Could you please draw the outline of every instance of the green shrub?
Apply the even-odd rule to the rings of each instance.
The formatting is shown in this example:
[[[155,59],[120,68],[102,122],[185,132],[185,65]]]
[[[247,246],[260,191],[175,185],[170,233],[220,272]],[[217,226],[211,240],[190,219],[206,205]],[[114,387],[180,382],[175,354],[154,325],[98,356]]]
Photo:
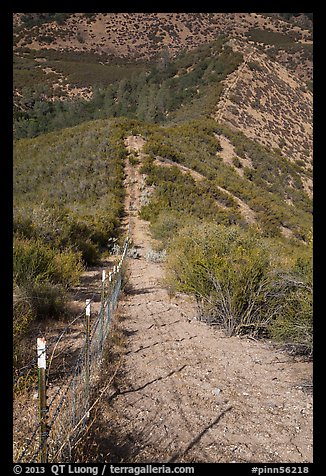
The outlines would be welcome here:
[[[68,288],[75,285],[79,283],[80,276],[84,268],[81,261],[81,253],[67,250],[60,252],[56,251],[53,259],[54,263],[53,281],[56,283],[59,283]]]
[[[30,353],[24,344],[24,340],[28,334],[34,321],[49,318],[59,318],[65,313],[66,293],[67,288],[78,283],[80,275],[83,269],[80,254],[68,250],[64,251],[54,250],[39,239],[32,238],[28,239],[17,234],[14,237],[13,266],[14,289],[13,310],[13,343],[14,367],[17,368],[30,358]]]
[[[35,311],[36,320],[52,318],[58,318],[65,313],[66,297],[66,293],[62,286],[57,284],[55,285],[51,283],[47,282],[37,283],[29,289],[30,300]]]
[[[132,154],[128,156],[129,163],[134,166],[139,164],[140,162],[140,160]]]
[[[239,158],[237,157],[233,157],[232,160],[233,165],[238,168],[242,168],[242,164]]]
[[[269,248],[269,241],[263,239],[253,230],[245,231],[236,226],[230,227],[206,223],[195,227],[183,228],[170,246],[167,267],[167,281],[172,291],[181,291],[191,294],[196,298],[202,319],[211,324],[221,326],[228,336],[236,334],[249,334],[257,336],[271,336],[283,342],[288,341],[295,345],[310,349],[312,332],[312,311],[311,307],[312,289],[310,282],[312,274],[308,266],[297,263],[293,269],[285,262],[283,270],[274,268],[275,261],[270,255],[275,251],[275,247]]]
[[[290,346],[293,351],[311,355],[313,351],[313,283],[312,260],[299,258],[291,273],[280,276],[282,289],[281,298],[283,302],[282,312],[278,314],[271,324],[270,329],[272,337],[277,341]]]
[[[160,240],[164,243],[168,243],[171,237],[175,235],[176,231],[180,228],[180,224],[183,223],[184,225],[184,218],[178,213],[170,211],[163,211],[158,215],[156,220],[151,224],[151,231],[154,238]]]
[[[255,61],[252,61],[248,62],[248,67],[253,71],[263,71],[263,67],[258,63]]]
[[[13,307],[13,362],[14,370],[18,371],[20,367],[24,366],[33,356],[29,343],[30,334],[34,322],[42,319],[53,318],[60,318],[65,312],[66,298],[66,294],[62,285],[45,282],[39,283],[26,282],[24,286],[14,286]],[[29,372],[20,382],[20,384],[26,385]],[[15,384],[15,391],[18,389]]]
[[[14,282],[19,286],[28,283],[43,281],[48,280],[52,277],[55,269],[54,264],[54,260],[55,252],[46,246],[39,240],[29,240],[18,237],[14,237],[13,260],[13,268]]]
[[[79,277],[83,269],[80,258],[80,254],[69,251],[60,252],[51,248],[43,243],[38,239],[28,239],[16,236],[14,237],[13,270],[14,282],[17,286],[35,283],[35,284],[47,282],[57,283],[67,287],[78,283]]]
[[[83,261],[85,265],[94,265],[98,263],[100,257],[99,248],[89,239],[76,239],[75,241],[75,245],[77,249],[81,252],[82,258]]]
[[[31,346],[26,344],[25,340],[27,339],[29,330],[35,318],[35,310],[33,306],[32,300],[29,294],[23,286],[14,286],[13,305],[13,367],[15,379],[18,379],[15,386],[15,391],[17,391],[18,387],[24,386],[26,382],[26,377],[24,377],[23,382],[18,378],[20,377],[19,370],[23,366],[34,357],[31,352]]]
[[[21,338],[25,335],[34,316],[32,304],[29,295],[23,287],[14,286],[13,307],[13,333],[14,345]],[[16,355],[16,361],[18,358]]]
[[[255,235],[246,234],[237,227],[226,227],[219,225],[208,224],[195,229],[183,229],[173,244],[168,264],[170,272],[170,282],[176,289],[193,294],[196,298],[199,305],[202,318],[208,322],[221,325],[229,336],[235,334],[248,333],[259,334],[266,331],[267,325],[270,317],[260,312],[264,306],[269,266],[268,256],[262,244]]]

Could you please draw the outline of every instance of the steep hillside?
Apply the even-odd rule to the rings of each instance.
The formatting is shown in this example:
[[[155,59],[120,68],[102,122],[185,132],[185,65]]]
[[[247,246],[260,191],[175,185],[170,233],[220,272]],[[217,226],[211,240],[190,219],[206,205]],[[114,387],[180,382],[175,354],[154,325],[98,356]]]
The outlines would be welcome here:
[[[33,139],[23,139],[14,143],[14,232],[25,239],[44,241],[45,244],[60,250],[68,248],[80,253],[85,263],[90,264],[97,261],[101,250],[107,248],[108,239],[117,236],[123,207],[124,190],[123,185],[123,159],[125,152],[123,145],[119,144],[120,129],[118,124],[95,120],[93,123],[63,130],[58,133],[46,134]]]
[[[311,17],[297,14],[211,13],[196,14],[186,13],[145,13],[57,14],[16,14],[14,18],[15,31],[14,68],[15,95],[14,130],[18,137],[26,137],[67,125],[73,125],[84,120],[122,116],[157,122],[181,122],[211,114],[219,121],[241,131],[261,144],[275,150],[311,173],[312,149],[312,36]],[[312,193],[312,179],[305,177],[304,186],[308,194]],[[88,104],[79,101],[69,102],[68,98],[85,99]]]
[[[266,236],[282,236],[306,240],[310,232],[311,222],[311,201],[303,185],[309,177],[303,168],[292,163],[280,154],[258,144],[241,133],[210,120],[198,120],[170,127],[145,127],[140,124],[133,126],[147,139],[143,150],[151,157],[144,167],[144,173],[148,174],[148,184],[156,186],[151,203],[143,212],[147,218],[156,223],[169,212],[187,216],[210,217],[228,225],[235,223],[243,227],[255,223]],[[162,171],[162,163],[176,166],[171,170]],[[197,175],[189,174],[183,177],[183,172],[188,170],[195,171]],[[186,169],[179,171],[180,166]]]
[[[54,49],[95,50],[127,57],[149,58],[166,46],[173,54],[183,48],[191,48],[212,40],[219,34],[223,33],[232,36],[244,37],[251,28],[262,28],[277,32],[285,31],[289,34],[295,35],[295,39],[303,41],[311,38],[311,33],[308,29],[304,29],[280,19],[267,17],[262,14],[248,13],[113,13],[83,14],[71,14],[71,16],[52,22],[50,17],[46,23],[37,24],[29,19],[31,27],[28,31],[24,30],[24,24],[20,23],[19,30],[16,35],[16,47],[27,46],[33,49],[39,49],[43,47]]]
[[[232,48],[241,51],[244,56],[244,63],[228,77],[224,83],[225,87],[214,118],[242,131],[247,136],[272,149],[277,149],[290,160],[301,164],[305,163],[307,170],[311,170],[312,154],[312,135],[313,131],[312,122],[313,107],[312,94],[297,77],[291,74],[288,70],[253,46],[247,46],[243,43],[232,41]],[[307,187],[311,188],[311,181]]]

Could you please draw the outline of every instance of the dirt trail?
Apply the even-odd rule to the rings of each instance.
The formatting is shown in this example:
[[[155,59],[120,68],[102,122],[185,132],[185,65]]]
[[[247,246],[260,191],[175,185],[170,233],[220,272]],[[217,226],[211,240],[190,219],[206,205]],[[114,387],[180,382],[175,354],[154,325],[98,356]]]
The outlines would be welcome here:
[[[205,176],[183,165],[168,159],[165,159],[159,156],[155,156],[154,164],[162,167],[177,167],[185,176],[185,174],[189,174],[196,182],[201,181],[205,179]]]
[[[245,69],[253,54],[253,51],[250,51],[249,55],[244,57],[244,60],[236,70],[229,77],[226,81],[227,86],[224,91],[219,101],[218,105],[218,109],[215,115],[215,121],[221,122],[223,115],[225,112],[228,105],[227,101],[229,96],[231,92],[235,87],[238,81],[241,77]]]
[[[127,347],[123,359],[124,376],[117,391],[102,403],[101,414],[102,421],[101,457],[114,462],[312,462],[312,397],[305,386],[311,377],[311,364],[291,357],[273,348],[271,343],[235,337],[226,338],[222,332],[197,320],[195,304],[187,296],[180,294],[171,298],[162,284],[165,265],[146,261],[145,256],[152,243],[147,223],[138,217],[141,175],[136,167],[127,166],[128,201],[132,201],[132,237],[141,259],[129,259],[129,290],[119,306]],[[133,137],[126,145],[136,144]]]

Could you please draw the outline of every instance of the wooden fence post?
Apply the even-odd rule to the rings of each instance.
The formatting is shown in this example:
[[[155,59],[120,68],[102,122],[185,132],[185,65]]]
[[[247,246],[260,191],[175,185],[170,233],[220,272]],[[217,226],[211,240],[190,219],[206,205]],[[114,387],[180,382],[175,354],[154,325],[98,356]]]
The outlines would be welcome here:
[[[47,412],[46,389],[46,340],[43,338],[37,338],[37,345],[38,367],[38,382],[39,404],[39,411],[40,433],[40,463],[47,463]]]

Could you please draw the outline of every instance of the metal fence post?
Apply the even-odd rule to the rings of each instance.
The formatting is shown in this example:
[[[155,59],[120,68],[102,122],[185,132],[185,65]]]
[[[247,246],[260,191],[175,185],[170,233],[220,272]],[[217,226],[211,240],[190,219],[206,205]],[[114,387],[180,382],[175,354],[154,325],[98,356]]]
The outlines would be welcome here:
[[[43,338],[37,338],[37,345],[38,367],[38,385],[39,401],[40,443],[40,463],[47,463],[47,412],[46,389],[46,340]]]
[[[100,310],[101,314],[100,319],[101,319],[100,326],[100,345],[101,351],[103,350],[104,342],[104,328],[105,308],[105,290],[106,276],[106,272],[104,269],[102,272],[102,287],[101,302],[101,306]]]
[[[90,327],[91,305],[91,299],[86,299],[86,319],[85,323],[86,337],[85,361],[85,386],[86,388],[87,398],[89,398],[90,380]]]
[[[104,270],[102,270],[102,282],[101,299],[102,303],[104,302],[105,296],[105,289],[106,275],[106,271]]]

